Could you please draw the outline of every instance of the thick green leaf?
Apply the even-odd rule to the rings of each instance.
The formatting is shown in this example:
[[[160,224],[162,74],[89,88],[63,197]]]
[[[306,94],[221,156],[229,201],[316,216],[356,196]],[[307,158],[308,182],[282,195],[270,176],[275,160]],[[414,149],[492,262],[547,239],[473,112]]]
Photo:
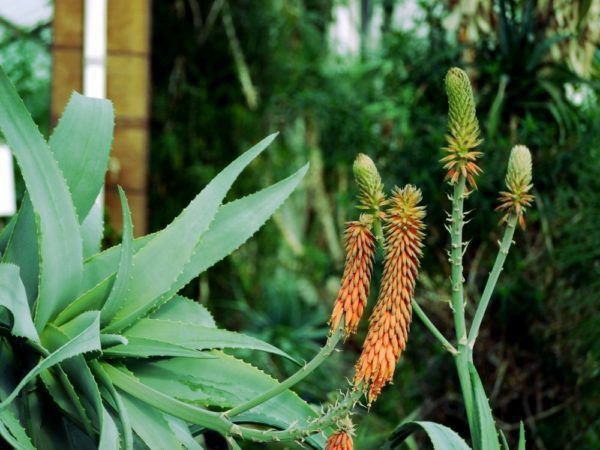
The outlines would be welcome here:
[[[102,333],[100,337],[103,350],[112,347],[119,345],[128,345],[128,340],[124,336],[116,334],[106,334]]]
[[[175,321],[179,321],[191,324],[207,327],[216,328],[216,324],[212,315],[204,306],[197,302],[179,295],[175,295],[150,316],[149,318]]]
[[[232,348],[241,348],[265,351],[283,356],[294,361],[289,355],[275,347],[256,338],[225,330],[201,326],[180,321],[174,321],[158,319],[141,319],[124,333],[125,338],[145,338],[181,346],[190,349],[198,350]]]
[[[203,446],[198,443],[194,438],[185,422],[179,419],[172,417],[168,415],[162,415],[175,435],[179,442],[181,442],[187,450],[205,450]]]
[[[293,175],[263,190],[221,206],[207,232],[203,234],[191,260],[186,266],[185,270],[165,298],[169,298],[182,287],[200,273],[209,268],[239,247],[258,231],[270,216],[277,210],[299,183],[309,167],[305,166]],[[87,260],[84,266],[83,286],[85,290],[92,288],[115,273],[118,264],[121,245],[116,245]],[[134,240],[134,253],[138,251],[154,238],[157,234],[152,234]],[[243,228],[238,225],[244,223]]]
[[[2,370],[2,376],[0,376],[0,398],[6,397],[16,384],[19,377],[18,371],[20,364],[18,364],[20,361],[19,355],[15,355],[13,348],[9,343],[7,338],[3,337],[0,337],[0,358]]]
[[[75,411],[75,415],[73,417],[74,422],[78,424],[90,436],[94,436],[94,427],[98,427],[99,422],[95,412],[92,406],[80,393],[63,368],[68,361],[62,361],[64,362],[60,365],[52,369],[56,372],[60,384],[63,388],[68,400]],[[69,409],[65,411],[71,411]],[[91,415],[92,412],[94,416]]]
[[[91,351],[100,350],[99,316],[99,312],[90,312],[82,315],[65,326],[66,333],[75,336],[65,344],[40,361],[28,374],[23,377],[18,385],[6,399],[0,403],[0,409],[4,408],[12,402],[25,385],[35,378],[41,372],[71,357]]]
[[[519,433],[518,450],[526,450],[525,427],[522,421],[520,422]]]
[[[79,225],[70,193],[56,161],[39,131],[4,71],[0,69],[0,127],[21,169],[34,210],[39,219],[40,255],[43,265],[40,274],[40,285],[36,310],[35,321],[38,331],[77,295],[83,269],[82,254],[82,246]]]
[[[231,427],[231,423],[218,413],[201,408],[192,405],[178,400],[154,389],[142,383],[130,372],[124,367],[116,367],[110,364],[102,363],[102,367],[109,377],[114,385],[131,396],[155,408],[175,417],[182,419],[190,423],[195,424],[215,430],[223,434],[229,432]]]
[[[97,450],[97,444],[88,432],[86,432],[65,418],[62,419],[63,425],[63,429],[69,444],[67,449],[74,450]],[[49,436],[49,440],[54,441],[54,433]],[[59,447],[55,450],[64,450],[66,447]]]
[[[60,313],[54,321],[54,324],[59,326],[73,319],[84,312],[95,310],[100,310],[104,304],[112,288],[115,275],[114,273],[96,285],[84,292]]]
[[[133,429],[146,445],[152,450],[180,449],[181,446],[166,420],[161,412],[130,395],[123,393],[122,398],[129,415]]]
[[[176,356],[183,357],[198,357],[202,354],[196,350],[185,347],[179,345],[148,338],[141,338],[129,337],[127,345],[117,345],[113,347],[103,349],[103,354],[105,357],[122,358],[137,358],[160,357],[172,357]]]
[[[92,373],[84,357],[80,355],[79,355],[62,362],[59,370],[64,371],[63,381],[66,381],[67,386],[72,384],[76,398],[83,407],[86,416],[96,429],[100,429],[100,435],[105,435],[104,440],[112,441],[112,437],[114,422],[111,417],[107,423],[105,420],[105,412],[100,395],[100,391]],[[56,334],[55,338],[59,338],[59,342],[68,342],[69,338],[66,334],[57,334],[63,330],[56,329]]]
[[[156,305],[156,300],[171,288],[194,253],[194,245],[209,226],[229,189],[242,170],[252,161],[272,142],[276,135],[271,135],[240,156],[215,177],[196,197],[171,224],[159,233],[145,246],[135,254],[130,278],[126,279],[125,295],[122,299],[123,306],[106,329],[108,333],[118,331],[129,326],[136,320],[143,316]]]
[[[81,292],[87,291],[91,289],[108,278],[112,277],[113,280],[117,270],[121,253],[121,243],[94,255],[87,259],[84,264],[84,269],[81,290]],[[134,254],[152,240],[156,233],[155,233],[136,238],[133,242],[133,250]]]
[[[140,382],[153,388],[157,391],[180,400],[204,406],[213,406],[221,408],[229,408],[243,403],[272,388],[278,384],[276,380],[258,369],[240,360],[220,352],[212,352],[205,358],[190,359],[186,358],[175,358],[158,361],[153,363],[133,364],[130,367]],[[306,403],[291,391],[287,390],[270,400],[233,419],[242,422],[254,422],[284,429],[295,423],[301,425],[317,417],[317,413]],[[315,445],[325,445],[321,435],[314,435],[308,440]]]
[[[16,265],[10,264],[0,264],[0,307],[5,307],[11,312],[13,319],[12,334],[20,337],[24,337],[34,342],[39,343],[39,338],[32,319],[24,286],[20,278],[19,269]]]
[[[40,378],[52,399],[67,415],[75,420],[79,420],[84,426],[91,428],[91,422],[78,396],[76,397],[75,388],[63,372],[60,376],[53,373],[58,371],[45,370],[40,373]]]
[[[89,363],[93,372],[101,387],[101,394],[107,401],[117,412],[119,419],[121,428],[123,432],[123,438],[125,450],[132,450],[133,446],[133,439],[131,422],[129,418],[129,415],[121,396],[116,390],[109,378],[98,361],[94,360]]]
[[[31,440],[17,418],[9,409],[2,409],[0,412],[0,435],[14,448],[18,450],[35,450],[34,446],[32,445]]]
[[[500,444],[499,439],[489,402],[478,374],[474,365],[469,362],[469,372],[473,391],[474,407],[474,416],[473,445],[476,450],[500,450]]]
[[[503,450],[510,450],[510,448],[507,441],[505,436],[502,430],[500,430],[499,435],[500,435],[500,439],[502,444]]]
[[[388,439],[383,448],[387,450],[399,449],[404,441],[413,433],[421,429],[426,432],[433,446],[434,450],[471,450],[465,442],[458,434],[449,428],[433,422],[423,421],[413,421],[402,424],[396,428]]]
[[[111,423],[104,423],[104,410],[99,389],[85,358],[81,355],[77,355],[67,360],[63,361],[58,369],[60,381],[83,422],[89,434],[93,434],[93,429],[99,429],[101,433],[109,433],[105,439],[110,439],[111,429]],[[48,349],[52,351],[64,345],[73,338],[78,328],[69,323],[63,327],[57,327],[50,325],[44,332],[44,343]],[[110,428],[104,431],[104,425]]]
[[[106,100],[87,98],[74,93],[50,139],[49,146],[72,194],[74,205],[79,215],[84,255],[96,254],[100,249],[100,241],[103,230],[103,219],[100,206],[90,209],[102,185],[107,165],[112,137],[113,119],[112,105]],[[6,261],[14,262],[22,268],[22,276],[29,298],[33,300],[37,294],[38,272],[38,251],[37,240],[32,238],[36,232],[32,206],[27,195],[21,205],[19,212],[2,232],[2,240],[7,240],[4,245],[0,244],[3,251],[7,247],[9,235],[15,229]]]
[[[116,424],[113,419],[104,406],[101,405],[102,417],[101,431],[99,443],[98,450],[115,450],[119,448],[119,432]]]
[[[103,237],[104,229],[103,206],[99,203],[95,203],[81,224],[80,228],[83,244],[83,253],[84,259],[101,251],[101,242]]]
[[[20,276],[25,288],[29,304],[33,310],[34,305],[38,294],[39,274],[39,250],[37,232],[35,221],[35,216],[29,195],[26,193],[22,201],[20,209],[15,217],[14,228],[9,238],[2,260],[4,262],[13,263],[20,267]]]
[[[101,326],[104,326],[110,322],[118,311],[125,305],[124,301],[127,295],[128,283],[130,279],[130,275],[133,269],[132,265],[133,253],[133,226],[131,214],[128,202],[123,189],[119,187],[119,193],[122,211],[123,221],[123,228],[121,250],[121,255],[115,280],[110,293],[102,308],[101,315]]]
[[[0,231],[0,254],[4,253],[5,250],[18,218],[18,213],[12,217],[9,221]]]
[[[114,119],[113,108],[111,102],[105,99],[86,97],[74,92],[71,97],[63,113],[48,142],[50,148],[63,174],[72,195],[74,205],[79,217],[80,222],[84,221],[96,199],[103,184],[113,137]]]
[[[229,203],[221,207],[209,229],[197,245],[191,260],[170,290],[164,297],[166,300],[186,285],[194,278],[237,249],[261,228],[267,220],[289,196],[303,178],[309,168],[307,164],[291,176],[257,193]]]

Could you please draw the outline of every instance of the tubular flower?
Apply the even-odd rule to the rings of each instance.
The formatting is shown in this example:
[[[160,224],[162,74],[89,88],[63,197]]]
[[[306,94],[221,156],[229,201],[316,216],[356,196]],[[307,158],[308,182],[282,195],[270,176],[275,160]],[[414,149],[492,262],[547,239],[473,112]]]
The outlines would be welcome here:
[[[506,221],[512,213],[518,217],[519,225],[524,229],[525,225],[524,215],[526,208],[531,206],[534,196],[528,192],[533,188],[532,179],[532,163],[531,154],[528,148],[522,145],[515,145],[511,151],[505,180],[508,191],[501,191],[499,199],[501,203],[496,209],[497,210],[506,212],[501,221]]]
[[[356,368],[354,384],[357,389],[363,382],[368,389],[368,398],[369,404],[376,399],[384,385],[392,380],[396,364],[405,348],[412,314],[411,302],[420,263],[419,259],[422,255],[424,219],[425,214],[424,207],[418,205],[422,198],[420,190],[410,185],[401,189],[395,188],[385,224],[385,233],[386,237],[384,270],[377,304],[370,318],[370,326]]]
[[[354,447],[352,437],[354,434],[354,426],[350,418],[347,417],[339,421],[338,426],[339,429],[328,438],[326,446],[326,450],[353,450]]]
[[[347,222],[345,234],[346,246],[346,257],[345,266],[340,288],[334,306],[330,321],[332,332],[338,328],[342,319],[344,319],[346,337],[355,332],[364,310],[369,292],[375,249],[375,238],[370,229],[370,224],[368,216],[361,216],[361,221]]]
[[[333,434],[328,438],[326,446],[326,450],[353,450],[354,448],[353,441],[351,435],[344,431],[340,430]]]
[[[468,76],[461,68],[451,68],[445,78],[445,83],[449,106],[447,144],[443,150],[449,154],[441,159],[444,169],[448,170],[446,178],[452,184],[456,183],[461,175],[465,177],[471,186],[476,189],[475,177],[482,172],[476,161],[483,153],[472,150],[480,145],[482,141],[479,136],[480,132],[476,114],[475,103],[472,88]]]

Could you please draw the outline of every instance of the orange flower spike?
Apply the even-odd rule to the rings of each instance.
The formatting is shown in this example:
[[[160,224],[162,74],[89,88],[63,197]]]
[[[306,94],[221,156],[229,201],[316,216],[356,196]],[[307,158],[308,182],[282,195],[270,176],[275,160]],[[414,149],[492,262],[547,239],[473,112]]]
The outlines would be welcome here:
[[[422,197],[420,190],[410,184],[402,189],[395,188],[385,223],[386,249],[384,269],[378,301],[370,318],[370,326],[364,343],[362,352],[356,365],[354,384],[356,388],[362,385],[368,390],[369,405],[376,399],[384,385],[392,381],[396,365],[406,345],[412,314],[411,304],[422,253],[424,235],[423,231],[424,207],[418,205]]]
[[[346,226],[345,236],[346,244],[346,260],[340,288],[334,306],[330,321],[332,334],[339,326],[344,318],[345,337],[355,333],[367,302],[369,291],[375,251],[375,238],[371,230],[368,216],[362,216],[360,221],[349,222]]]

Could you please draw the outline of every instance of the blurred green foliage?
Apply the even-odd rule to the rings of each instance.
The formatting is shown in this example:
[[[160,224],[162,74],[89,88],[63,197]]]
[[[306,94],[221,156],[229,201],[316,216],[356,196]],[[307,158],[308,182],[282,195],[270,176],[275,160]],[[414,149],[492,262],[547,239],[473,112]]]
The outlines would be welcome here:
[[[23,29],[3,19],[0,22],[0,63],[14,84],[35,121],[39,124],[43,134],[47,136],[50,117],[49,112],[51,73],[51,57],[50,53],[51,37],[51,29],[47,23],[42,23],[31,29]]]
[[[347,3],[328,0],[265,0],[258,9],[252,1],[175,1],[154,3],[153,40],[153,108],[150,198],[152,229],[161,227],[231,158],[268,131],[282,131],[276,146],[237,187],[239,193],[248,192],[309,159],[313,166],[305,184],[255,239],[189,289],[189,294],[209,303],[224,326],[248,330],[302,359],[309,359],[324,340],[327,319],[341,272],[341,233],[344,221],[358,216],[351,206],[354,193],[350,166],[357,152],[369,153],[377,163],[388,186],[410,182],[422,188],[428,208],[428,243],[418,295],[441,328],[449,333],[447,237],[443,226],[448,203],[438,162],[446,125],[446,106],[442,78],[449,66],[463,65],[475,80],[479,117],[483,128],[484,174],[470,203],[477,212],[465,230],[471,241],[466,256],[469,312],[491,265],[499,236],[498,215],[492,212],[503,180],[509,149],[516,143],[526,143],[533,151],[537,202],[525,233],[519,233],[481,334],[478,366],[502,428],[514,439],[518,422],[524,416],[533,449],[596,448],[600,445],[597,416],[600,366],[598,312],[600,233],[597,228],[600,169],[599,79],[581,80],[565,64],[550,61],[547,54],[554,44],[572,38],[542,22],[533,2],[503,1],[497,3],[497,34],[472,44],[461,43],[441,25],[448,12],[439,4],[420,0],[412,26],[401,29],[394,25],[394,13],[405,1],[359,2],[362,53],[348,57],[337,55],[329,47],[327,33],[333,19],[332,7]],[[442,423],[467,434],[450,360],[415,322],[405,357],[400,362],[394,386],[387,389],[368,415],[359,417],[357,448],[377,448],[384,437],[408,414]],[[344,346],[344,351],[301,386],[305,398],[316,401],[342,386],[351,374],[365,331]],[[370,46],[367,30],[379,28],[368,20],[380,3],[383,7],[380,42]],[[293,368],[271,359],[256,362],[285,377]],[[235,31],[233,40],[222,19],[228,14]],[[248,81],[258,100],[256,107],[248,97]]]
[[[30,29],[26,29],[0,17],[0,63],[7,75],[11,79],[30,113],[44,136],[48,136],[50,121],[51,53],[50,48],[52,35],[50,23],[41,23]],[[24,190],[24,184],[18,172],[15,179],[18,201],[20,199]]]

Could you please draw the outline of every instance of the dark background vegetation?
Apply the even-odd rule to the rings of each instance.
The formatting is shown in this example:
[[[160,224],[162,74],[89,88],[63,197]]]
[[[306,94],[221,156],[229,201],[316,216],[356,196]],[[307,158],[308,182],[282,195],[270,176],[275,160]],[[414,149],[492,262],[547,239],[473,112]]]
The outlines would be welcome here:
[[[465,229],[470,243],[465,257],[468,313],[472,313],[494,258],[501,230],[494,209],[512,144],[526,143],[533,152],[536,204],[528,215],[527,231],[518,233],[478,341],[476,360],[499,425],[514,443],[519,420],[525,420],[529,449],[600,449],[600,327],[598,321],[600,281],[600,112],[598,103],[600,64],[598,46],[588,71],[574,70],[566,54],[596,37],[582,21],[593,2],[573,2],[576,26],[566,30],[554,16],[560,2],[478,1],[479,11],[453,28],[447,24],[461,2],[417,1],[411,27],[398,28],[393,14],[407,2],[401,0],[357,1],[362,50],[353,56],[338,56],[327,43],[333,6],[349,2],[327,0],[175,0],[153,2],[152,121],[150,199],[151,229],[162,228],[228,162],[270,132],[281,132],[275,144],[237,181],[232,198],[272,183],[310,160],[312,168],[300,189],[254,239],[187,288],[187,294],[208,305],[222,326],[255,334],[301,359],[310,359],[325,340],[329,315],[343,266],[343,222],[356,218],[351,164],[358,151],[368,153],[379,167],[387,187],[412,183],[422,188],[427,209],[428,239],[417,298],[447,336],[452,336],[449,291],[448,241],[444,223],[448,202],[439,161],[444,140],[447,105],[442,83],[445,71],[454,64],[466,68],[473,80],[484,141],[480,189],[469,198],[472,219]],[[368,415],[364,410],[355,416],[358,449],[377,449],[396,425],[410,417],[442,422],[467,437],[465,418],[452,360],[415,319],[407,351],[397,369],[394,385],[387,387]],[[47,60],[31,63],[48,49],[49,36],[42,32],[40,41],[4,40],[3,64],[43,128],[47,127]],[[366,329],[364,322],[358,334],[298,389],[307,401],[320,403],[348,384]],[[255,362],[280,378],[296,369],[280,359],[262,355]],[[489,30],[474,35],[468,26],[474,17],[489,24]],[[384,20],[374,25],[374,11],[381,6]],[[368,31],[379,29],[382,38],[373,44]],[[419,439],[408,444],[415,448],[427,448]]]

